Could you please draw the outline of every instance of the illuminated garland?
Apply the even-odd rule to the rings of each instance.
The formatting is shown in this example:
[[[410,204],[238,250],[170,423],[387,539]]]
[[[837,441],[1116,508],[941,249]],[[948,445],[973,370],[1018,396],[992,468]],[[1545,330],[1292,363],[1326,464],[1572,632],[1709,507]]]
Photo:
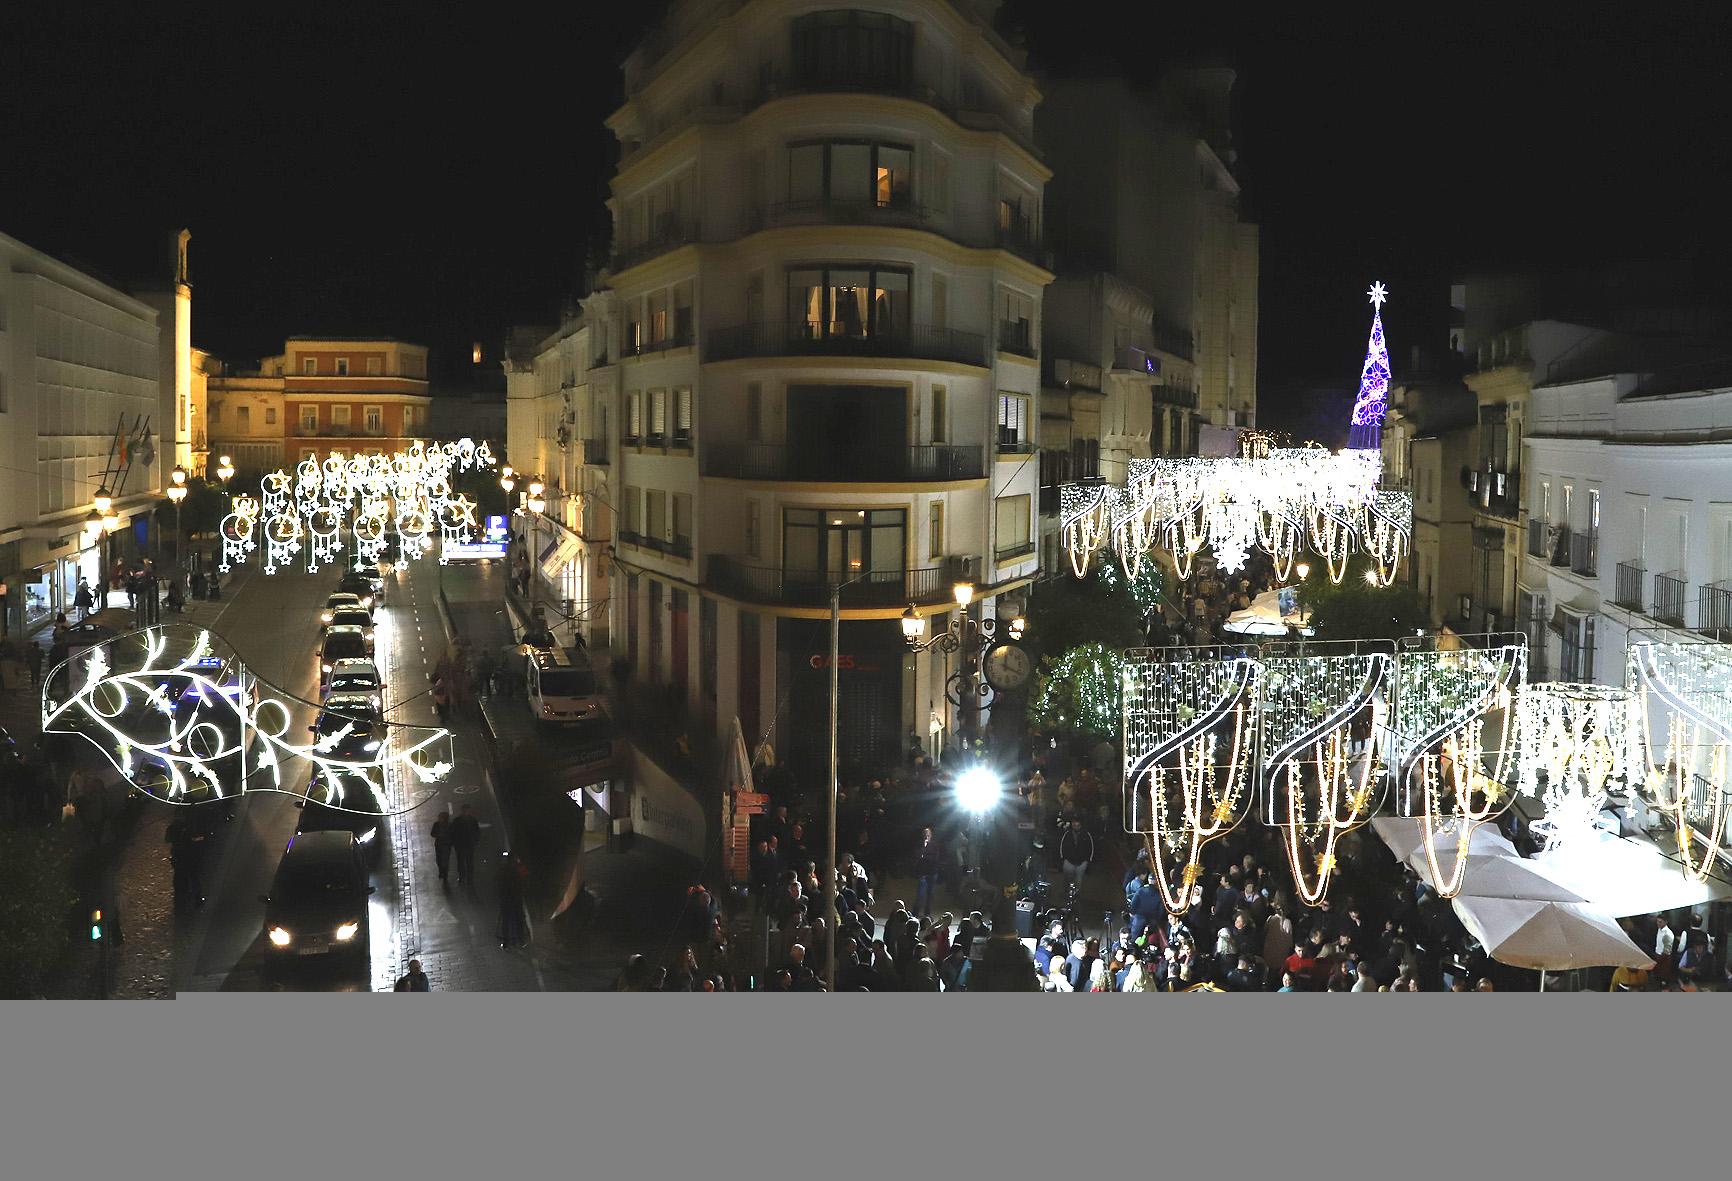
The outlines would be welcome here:
[[[1518,702],[1518,726],[1522,742],[1521,791],[1544,801],[1545,816],[1531,827],[1546,839],[1548,850],[1574,846],[1598,839],[1597,821],[1613,781],[1635,783],[1639,766],[1645,771],[1639,746],[1638,696],[1629,689],[1592,684],[1538,683],[1526,686]]]
[[[477,525],[476,503],[466,495],[452,493],[451,473],[493,468],[497,464],[488,443],[465,439],[426,447],[418,440],[405,450],[388,455],[328,456],[322,464],[309,456],[297,464],[293,478],[283,469],[266,474],[261,487],[263,503],[237,495],[222,526],[224,545],[221,570],[225,572],[255,549],[254,535],[261,530],[265,538],[264,573],[271,574],[305,552],[307,573],[337,561],[344,550],[343,531],[348,528],[355,565],[376,565],[386,548],[389,531],[395,529],[400,546],[399,569],[432,549],[435,528],[446,544],[470,543]]]
[[[241,784],[233,790],[283,791],[283,762],[290,758],[310,761],[328,793],[320,801],[343,810],[344,784],[363,784],[373,795],[382,813],[404,810],[388,797],[389,771],[406,767],[422,782],[437,782],[453,769],[449,730],[384,722],[384,732],[364,759],[338,757],[333,750],[352,730],[346,728],[307,744],[289,739],[293,718],[294,699],[258,695],[262,682],[235,659],[215,656],[209,631],[188,625],[173,624],[139,630],[93,646],[56,666],[43,681],[42,731],[84,736],[134,785],[166,803],[190,803],[189,794],[205,788],[214,799],[232,794],[218,772],[231,771]],[[266,787],[252,787],[254,775],[265,777]],[[59,686],[79,685],[62,699]]]
[[[1626,685],[1638,695],[1646,767],[1639,786],[1654,810],[1671,819],[1684,871],[1697,881],[1704,880],[1723,851],[1728,815],[1728,749],[1732,742],[1732,659],[1722,644],[1639,641],[1629,645]],[[1657,713],[1664,719],[1665,744],[1656,748],[1651,721]],[[1696,838],[1702,841],[1702,853],[1697,855]]]

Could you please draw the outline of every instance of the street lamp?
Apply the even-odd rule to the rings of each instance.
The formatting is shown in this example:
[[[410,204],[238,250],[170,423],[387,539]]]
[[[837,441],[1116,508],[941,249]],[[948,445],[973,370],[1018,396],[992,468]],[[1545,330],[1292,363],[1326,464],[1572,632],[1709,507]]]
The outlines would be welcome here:
[[[902,615],[902,630],[909,650],[916,653],[935,650],[948,654],[963,653],[962,668],[950,676],[946,684],[946,699],[963,712],[964,746],[970,741],[973,722],[981,711],[991,706],[997,695],[991,684],[977,677],[981,660],[999,642],[996,620],[973,620],[966,610],[973,600],[975,588],[971,582],[964,581],[954,584],[953,594],[958,610],[944,631],[925,639],[925,620],[910,606]],[[1012,639],[1020,639],[1023,629],[1022,620],[1011,620],[1007,629]]]
[[[1004,788],[996,775],[983,766],[974,766],[965,771],[956,781],[954,791],[957,802],[964,810],[977,817],[991,810],[1001,797]]]
[[[171,483],[165,494],[174,506],[175,513],[174,540],[174,556],[173,571],[177,586],[180,581],[181,542],[181,503],[186,499],[189,490],[186,486],[187,473],[178,463],[171,473]]]
[[[1300,562],[1293,568],[1299,580],[1303,581],[1308,576],[1310,568],[1308,564],[1304,562]]]
[[[112,511],[113,497],[104,483],[99,489],[95,496],[93,501],[96,511],[105,517]]]
[[[226,484],[234,475],[236,470],[232,463],[230,455],[221,455],[219,461],[219,465],[216,473],[219,479]]]

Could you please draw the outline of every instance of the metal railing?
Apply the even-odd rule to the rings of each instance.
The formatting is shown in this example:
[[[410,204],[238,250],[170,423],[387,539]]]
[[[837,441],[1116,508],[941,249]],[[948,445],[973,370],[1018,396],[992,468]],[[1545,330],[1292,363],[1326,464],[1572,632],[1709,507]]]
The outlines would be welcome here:
[[[751,601],[792,605],[819,606],[827,604],[832,584],[864,576],[864,580],[841,589],[842,607],[887,607],[943,601],[953,595],[953,580],[947,578],[945,566],[865,572],[852,571],[842,576],[828,570],[779,568],[756,565],[723,555],[710,555],[706,560],[705,583],[718,591]]]
[[[1001,351],[1032,358],[1038,355],[1032,339],[1032,325],[1026,320],[1000,321],[997,342],[997,348]]]
[[[1710,583],[1698,587],[1698,630],[1707,633],[1716,633],[1732,630],[1732,589],[1719,583]]]
[[[1567,638],[1561,646],[1559,668],[1559,679],[1566,682],[1579,682],[1592,680],[1593,670],[1593,644],[1572,644]]]
[[[944,327],[917,325],[863,334],[845,331],[843,325],[805,322],[789,325],[772,321],[714,329],[707,336],[706,360],[719,361],[750,357],[822,355],[901,357],[951,361],[976,366],[985,365],[985,339],[979,334]]]
[[[1033,554],[1036,544],[1031,540],[1024,540],[995,549],[995,561],[1001,564],[1017,560],[1023,557]]]
[[[763,480],[790,480],[816,482],[916,482],[979,479],[985,476],[983,458],[979,447],[937,444],[902,446],[863,444],[817,448],[757,443],[718,443],[705,448],[703,474],[710,477]]]
[[[1594,577],[1597,573],[1597,535],[1592,533],[1573,534],[1570,541],[1570,569],[1576,574]]]
[[[1000,455],[1026,455],[1033,454],[1036,448],[1032,441],[1007,432],[1002,432],[996,444],[996,452]]]
[[[1654,589],[1652,617],[1662,622],[1683,626],[1685,621],[1684,606],[1685,581],[1681,576],[1656,573],[1653,578]]]
[[[583,462],[590,465],[601,466],[609,464],[609,444],[607,439],[600,438],[596,439],[586,439],[582,441],[583,453]]]
[[[676,248],[699,241],[701,233],[700,224],[697,220],[687,220],[664,217],[658,221],[655,231],[639,242],[615,250],[612,260],[612,271],[621,271],[651,259]]]
[[[622,356],[627,357],[648,355],[691,346],[694,342],[694,333],[689,328],[658,339],[641,340],[635,343],[626,341],[621,350]]]
[[[752,223],[753,229],[786,225],[819,224],[860,224],[922,227],[928,220],[929,210],[903,196],[889,201],[818,198],[767,203],[755,211]]]
[[[1049,268],[1051,255],[1041,237],[1028,220],[1024,219],[1007,228],[1002,226],[997,228],[994,239],[995,245],[1043,268]]]
[[[1616,567],[1614,604],[1620,607],[1639,612],[1644,611],[1643,580],[1646,572],[1644,567],[1633,563],[1619,562]]]
[[[1542,519],[1530,519],[1528,523],[1528,537],[1527,552],[1529,556],[1542,560],[1548,557],[1547,540],[1547,534],[1550,527],[1549,522]]]

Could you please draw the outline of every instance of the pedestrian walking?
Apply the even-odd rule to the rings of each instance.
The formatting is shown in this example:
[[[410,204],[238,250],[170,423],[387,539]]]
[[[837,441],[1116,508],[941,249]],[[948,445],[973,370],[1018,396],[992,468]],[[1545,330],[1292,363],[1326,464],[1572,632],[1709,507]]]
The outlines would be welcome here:
[[[416,992],[427,993],[431,991],[430,982],[418,959],[411,959],[408,964],[406,973],[395,982],[393,992]]]
[[[195,600],[199,600],[205,598],[206,576],[201,569],[193,573],[191,580],[192,595]]]
[[[449,687],[444,675],[440,673],[435,675],[432,685],[432,695],[437,715],[441,722],[447,721],[449,717],[451,698]]]
[[[480,824],[474,816],[472,805],[461,806],[460,814],[450,822],[451,845],[455,854],[458,879],[460,883],[473,883],[475,851],[480,839]]]
[[[1073,817],[1068,828],[1061,837],[1059,851],[1066,879],[1080,892],[1083,879],[1095,855],[1094,839],[1078,817]]]
[[[94,601],[94,596],[90,587],[84,579],[80,579],[74,598],[74,607],[80,614],[80,618],[88,618],[91,612]],[[63,613],[59,618],[64,619]]]
[[[499,894],[499,938],[502,949],[519,946],[527,942],[527,928],[524,904],[524,880],[528,871],[520,858],[505,853],[502,857],[497,879]]]
[[[205,900],[202,885],[202,864],[207,835],[191,815],[179,815],[168,827],[165,838],[170,848],[170,856],[173,867],[173,893],[177,906],[202,905]]]
[[[446,882],[452,849],[452,819],[448,810],[441,810],[431,828],[431,835],[434,842],[435,858],[440,882]]]

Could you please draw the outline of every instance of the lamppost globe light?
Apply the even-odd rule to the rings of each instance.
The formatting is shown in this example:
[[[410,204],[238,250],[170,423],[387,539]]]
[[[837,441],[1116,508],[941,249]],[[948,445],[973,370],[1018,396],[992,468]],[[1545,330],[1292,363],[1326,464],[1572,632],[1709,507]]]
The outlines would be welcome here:
[[[119,531],[123,524],[123,520],[118,514],[110,514],[102,518],[102,527],[105,532],[112,534]]]
[[[1003,787],[997,776],[985,767],[976,766],[968,769],[959,776],[954,786],[954,791],[957,802],[966,811],[977,816],[986,813],[997,803],[1003,791]]]
[[[94,498],[93,503],[97,512],[106,516],[112,508],[113,496],[104,484],[99,489]]]
[[[188,494],[188,489],[183,485],[178,483],[170,486],[164,494],[173,502],[178,505]]]
[[[540,498],[545,490],[545,484],[539,476],[532,476],[528,483],[527,489],[531,498]],[[534,511],[540,511],[539,507]]]
[[[973,583],[965,581],[955,583],[953,590],[955,600],[959,607],[966,609],[972,601],[975,589]]]
[[[540,513],[544,510],[546,502],[544,498],[537,492],[532,490],[529,495],[526,501],[526,505],[532,513]],[[536,486],[532,483],[531,487],[532,489]]]
[[[905,639],[910,642],[918,641],[924,636],[926,628],[926,621],[911,606],[906,609],[901,618],[902,631]]]
[[[181,465],[177,464],[173,469],[171,473],[171,478],[172,486],[177,487],[184,487],[187,479],[187,473]]]
[[[514,490],[516,481],[511,475],[508,474],[501,477],[500,484],[503,490],[509,493]]]
[[[509,464],[501,465],[500,474],[502,480],[509,479],[513,479],[515,475],[515,469]]]
[[[1009,634],[1013,640],[1020,640],[1025,632],[1026,626],[1026,619],[1021,615],[1011,618],[1009,625]]]
[[[1308,576],[1310,567],[1307,563],[1301,562],[1294,567],[1298,579],[1303,580]]]
[[[219,459],[219,465],[216,473],[219,479],[225,482],[232,478],[236,471],[229,455],[222,455]]]
[[[83,529],[87,541],[92,541],[103,532],[104,524],[104,519],[101,513],[93,509],[85,518]]]

